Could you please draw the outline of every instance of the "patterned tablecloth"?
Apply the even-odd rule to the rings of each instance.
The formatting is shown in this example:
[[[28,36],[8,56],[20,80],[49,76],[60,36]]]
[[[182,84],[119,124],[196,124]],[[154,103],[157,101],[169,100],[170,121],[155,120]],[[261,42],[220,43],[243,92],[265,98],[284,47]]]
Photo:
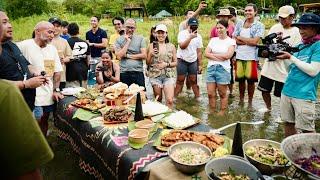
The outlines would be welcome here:
[[[77,109],[69,104],[76,99],[73,97],[67,97],[58,102],[57,110],[54,116],[55,121],[55,125],[58,129],[59,133],[59,137],[69,142],[75,151],[80,157],[79,165],[82,170],[98,179],[140,179],[146,175],[142,171],[145,166],[163,157],[167,156],[167,152],[160,152],[153,147],[153,143],[160,131],[160,128],[158,131],[153,137],[142,149],[136,150],[132,148],[128,145],[128,124],[114,125],[106,125],[100,120],[81,121],[72,118]],[[206,132],[210,130],[209,126],[202,124],[190,128],[190,130]]]

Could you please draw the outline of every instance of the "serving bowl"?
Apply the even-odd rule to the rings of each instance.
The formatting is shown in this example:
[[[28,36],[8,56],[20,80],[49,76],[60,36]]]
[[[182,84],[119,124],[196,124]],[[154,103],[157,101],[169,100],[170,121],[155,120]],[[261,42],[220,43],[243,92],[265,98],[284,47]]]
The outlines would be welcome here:
[[[140,144],[145,143],[148,141],[149,131],[145,129],[133,129],[135,130],[130,131],[128,135],[129,141],[131,141],[131,142]]]
[[[231,156],[226,156],[218,158],[215,158],[209,161],[205,166],[205,172],[207,176],[210,180],[214,180],[212,173],[216,175],[218,175],[223,172],[229,172],[231,168],[231,170],[233,170],[236,175],[242,174],[245,175],[249,176],[250,179],[258,179],[261,175],[258,169],[251,164],[243,158],[237,156],[229,155]]]
[[[304,172],[308,174],[310,179],[320,179],[320,176],[318,176],[304,169],[294,161],[301,158],[308,158],[315,153],[317,153],[317,155],[320,155],[320,133],[303,133],[301,134],[296,134],[288,137],[284,139],[281,143],[281,148],[284,153],[284,154],[289,161],[295,166]]]
[[[290,162],[285,165],[273,165],[269,164],[256,160],[247,154],[246,151],[249,147],[258,146],[266,146],[270,145],[275,148],[279,149],[281,151],[280,145],[281,144],[275,141],[263,139],[255,139],[247,141],[243,144],[243,148],[244,154],[246,159],[258,169],[259,169],[262,174],[270,175],[273,174],[280,174],[287,170],[289,167]]]
[[[176,168],[183,173],[188,174],[193,174],[199,172],[203,170],[206,163],[211,159],[212,155],[211,150],[207,147],[206,146],[199,143],[194,142],[190,141],[186,141],[184,142],[180,142],[176,143],[169,147],[168,152],[168,154]],[[187,150],[185,149],[199,150],[205,153],[207,157],[200,162],[194,163],[186,163],[176,157],[175,154],[177,154],[177,151],[183,150]]]

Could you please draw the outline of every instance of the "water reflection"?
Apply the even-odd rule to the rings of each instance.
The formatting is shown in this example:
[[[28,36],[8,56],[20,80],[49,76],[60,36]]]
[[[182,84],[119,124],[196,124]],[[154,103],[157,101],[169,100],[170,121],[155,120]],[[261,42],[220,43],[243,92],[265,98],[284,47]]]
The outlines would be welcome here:
[[[185,90],[176,100],[176,109],[183,110],[191,114],[196,117],[200,118],[206,123],[210,126],[214,128],[219,128],[223,126],[234,122],[241,121],[256,121],[263,120],[266,122],[261,125],[248,125],[242,124],[243,142],[245,142],[248,140],[258,138],[263,138],[277,141],[281,142],[284,137],[283,124],[278,122],[277,122],[280,115],[280,98],[272,97],[272,111],[267,113],[259,112],[258,110],[265,107],[260,91],[256,89],[253,101],[253,109],[248,110],[246,102],[243,107],[238,106],[239,100],[238,87],[236,82],[234,88],[234,98],[229,98],[229,112],[225,116],[221,117],[213,113],[210,113],[207,94],[206,92],[205,79],[202,79],[200,86],[201,94],[201,99],[198,103],[193,97],[193,93]],[[228,137],[233,137],[234,127],[225,130],[224,132]],[[317,132],[320,132],[320,121],[316,120],[316,126]],[[318,103],[317,108],[318,115],[320,113],[320,106]],[[217,106],[219,106],[220,100],[217,101]]]

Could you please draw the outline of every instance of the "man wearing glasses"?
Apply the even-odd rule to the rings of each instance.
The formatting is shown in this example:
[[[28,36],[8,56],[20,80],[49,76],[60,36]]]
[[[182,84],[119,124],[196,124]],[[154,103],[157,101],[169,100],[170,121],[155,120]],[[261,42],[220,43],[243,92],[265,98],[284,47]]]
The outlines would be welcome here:
[[[116,57],[120,60],[120,81],[129,85],[134,83],[140,86],[145,86],[145,81],[143,71],[143,60],[146,59],[147,54],[146,53],[146,43],[144,39],[141,35],[137,35],[134,33],[136,29],[136,23],[134,19],[130,18],[125,21],[125,34],[121,36],[116,40],[115,45],[115,53]]]
[[[125,20],[121,17],[116,17],[112,19],[112,23],[113,23],[115,29],[115,33],[110,36],[109,45],[110,48],[113,54],[113,60],[116,60],[116,57],[114,53],[115,52],[115,48],[114,45],[117,38],[121,36],[124,32],[125,31],[123,27],[124,21]]]

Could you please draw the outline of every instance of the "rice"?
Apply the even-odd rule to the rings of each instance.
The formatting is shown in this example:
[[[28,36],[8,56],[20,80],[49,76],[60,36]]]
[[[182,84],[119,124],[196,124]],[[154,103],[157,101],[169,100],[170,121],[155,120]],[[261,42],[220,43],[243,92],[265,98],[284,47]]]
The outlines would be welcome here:
[[[180,163],[192,165],[195,164],[199,164],[205,162],[209,157],[209,156],[205,151],[200,148],[192,148],[186,147],[184,148],[180,147],[173,151],[171,155],[174,160]]]

